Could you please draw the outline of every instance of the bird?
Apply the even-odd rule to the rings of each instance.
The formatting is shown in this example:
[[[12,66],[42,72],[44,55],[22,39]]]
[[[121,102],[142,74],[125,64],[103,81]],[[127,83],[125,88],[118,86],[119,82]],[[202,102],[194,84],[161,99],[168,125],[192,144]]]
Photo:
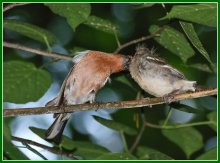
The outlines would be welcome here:
[[[194,92],[196,89],[196,81],[189,81],[184,75],[184,74],[179,71],[175,68],[170,65],[163,59],[158,57],[158,55],[156,54],[154,49],[151,49],[151,50],[144,45],[138,45],[136,49],[135,55],[132,58],[129,66],[129,70],[132,77],[139,85],[142,89],[151,95],[152,95],[156,97],[162,97],[166,101],[164,102],[170,103],[174,95],[177,94],[185,92],[190,91]]]
[[[55,98],[47,103],[46,106],[59,106],[59,108],[64,110],[63,108],[68,105],[81,104],[89,102],[90,103],[94,102],[96,94],[105,84],[109,79],[111,74],[126,70],[128,69],[131,57],[126,55],[110,53],[100,52],[101,51],[85,50],[87,51],[78,52],[73,58],[73,65],[69,72],[65,78],[58,94]],[[54,142],[58,144],[62,141],[62,134],[66,124],[72,113],[57,113],[59,114],[54,114],[54,118],[56,118],[52,125],[48,129],[45,134],[46,139]]]

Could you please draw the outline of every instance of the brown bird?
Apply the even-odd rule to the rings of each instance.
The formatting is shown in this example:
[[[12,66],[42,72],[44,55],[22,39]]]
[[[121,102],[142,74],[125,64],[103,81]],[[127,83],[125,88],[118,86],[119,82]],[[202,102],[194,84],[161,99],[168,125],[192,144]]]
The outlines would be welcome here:
[[[183,74],[176,69],[169,65],[162,59],[158,57],[154,54],[154,50],[150,50],[144,46],[143,45],[137,47],[136,52],[134,56],[131,61],[129,68],[130,73],[133,79],[139,84],[141,88],[150,94],[157,97],[164,97],[164,100],[168,100],[165,102],[170,102],[169,96],[170,97],[172,98],[172,95],[185,92],[188,91],[195,91],[195,87],[196,81],[191,81],[187,80]]]
[[[82,104],[88,102],[92,103],[95,99],[96,94],[98,90],[102,88],[108,80],[111,74],[119,72],[127,69],[130,61],[130,57],[127,57],[123,55],[117,54],[108,54],[103,52],[95,51],[85,51],[83,52],[79,52],[73,59],[74,64],[65,79],[59,92],[58,96],[51,101],[46,104],[46,106],[60,106],[60,110],[61,108],[67,105]],[[66,124],[72,113],[63,113],[61,114],[53,114],[56,118],[52,125],[49,128],[46,133],[46,139],[51,140],[57,143],[60,143],[63,131]]]

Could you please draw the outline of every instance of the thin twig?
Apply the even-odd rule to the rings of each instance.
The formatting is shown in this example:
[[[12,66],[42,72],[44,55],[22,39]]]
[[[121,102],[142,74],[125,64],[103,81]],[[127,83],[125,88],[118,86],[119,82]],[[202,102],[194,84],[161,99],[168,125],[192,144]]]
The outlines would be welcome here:
[[[131,152],[132,154],[138,145],[144,132],[146,127],[145,122],[146,121],[145,118],[145,114],[143,108],[141,109],[142,113],[141,111],[142,123],[142,125],[140,130],[134,142],[129,150],[130,154]]]
[[[157,97],[159,98],[146,98],[138,100],[125,101],[117,102],[97,103],[87,104],[81,104],[65,106],[63,109],[59,109],[59,106],[35,107],[37,108],[24,108],[8,109],[4,109],[3,114],[4,117],[28,115],[46,114],[59,113],[63,113],[65,109],[65,113],[69,113],[77,111],[85,111],[90,110],[105,109],[109,109],[130,108],[136,108],[145,106],[149,106],[161,104],[166,103],[162,97]],[[188,92],[176,95],[171,99],[171,102],[183,100],[188,99],[198,98],[201,97],[215,95],[217,94],[217,88],[210,88],[208,89],[204,89],[199,91],[193,92]]]
[[[31,147],[28,143],[23,142],[21,143],[25,146],[23,147],[19,147],[21,148],[25,148],[31,151],[42,158],[44,160],[48,160],[46,157],[37,150]],[[18,145],[17,147],[19,148]]]
[[[178,124],[168,125],[166,126],[153,124],[149,122],[145,121],[145,126],[152,128],[163,129],[175,129],[189,127],[195,126],[208,125],[214,125],[217,124],[213,121],[208,121],[198,122],[183,124]]]
[[[114,52],[115,53],[117,53],[123,49],[131,45],[136,44],[140,42],[142,42],[152,38],[161,33],[166,27],[166,25],[165,25],[162,27],[157,31],[147,36],[142,37],[131,41],[124,44],[123,44],[117,48]]]
[[[65,60],[72,61],[72,58],[71,57],[56,53],[53,53],[41,50],[28,47],[18,44],[8,42],[4,41],[3,44],[4,48],[5,47],[16,49],[27,51],[33,53],[40,55],[49,57],[57,59],[61,59]]]
[[[73,154],[72,152],[64,151],[65,150],[59,151],[61,150],[57,147],[50,147],[39,143],[31,140],[18,137],[12,136],[12,140],[17,141],[23,143],[25,143],[39,147],[53,153],[60,155],[64,155],[69,158],[72,159],[76,159]]]
[[[3,12],[5,12],[17,6],[21,6],[30,4],[32,3],[13,3],[11,4],[10,4],[3,8]]]
[[[120,133],[121,137],[124,147],[124,151],[127,152],[128,152],[128,148],[127,143],[125,137],[124,132],[121,131]]]
[[[170,105],[169,108],[167,116],[163,124],[163,126],[166,126],[170,118],[172,113],[172,109]]]

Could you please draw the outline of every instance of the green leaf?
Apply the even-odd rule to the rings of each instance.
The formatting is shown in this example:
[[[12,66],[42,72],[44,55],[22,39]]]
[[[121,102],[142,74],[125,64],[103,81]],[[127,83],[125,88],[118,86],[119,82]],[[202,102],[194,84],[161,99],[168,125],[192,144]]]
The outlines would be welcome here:
[[[24,103],[32,101],[36,101],[41,97],[44,95],[44,94],[48,89],[51,84],[51,78],[49,73],[41,69],[36,68],[32,63],[20,61],[7,61],[9,62],[4,62],[3,67],[4,71],[3,72],[4,77],[3,80],[3,97],[4,97],[3,101],[6,102],[20,103]]]
[[[131,88],[129,89],[135,89],[133,83],[132,84],[130,80],[129,82],[129,77],[128,79],[125,75],[122,75],[115,77],[113,80],[120,82],[120,83],[129,87]]]
[[[196,64],[186,65],[186,67],[190,67],[195,69],[209,73],[212,73],[212,71],[208,65],[207,64],[195,63]],[[214,67],[216,67],[215,64]]]
[[[6,154],[8,159],[17,160],[28,160],[28,159],[22,152],[18,150],[16,146],[11,143],[11,133],[10,129],[8,125],[8,122],[5,117],[4,119],[3,128],[4,133],[3,131],[3,151],[5,156]]]
[[[216,110],[217,108],[217,98],[213,96],[206,96],[208,97],[199,98],[198,100],[200,105],[206,109],[207,110]],[[217,80],[217,79],[218,78],[214,79]]]
[[[91,142],[81,141],[74,141],[68,137],[64,135],[63,134],[62,140],[59,146],[59,147],[63,147],[66,150],[74,150],[74,154],[75,156],[79,156],[83,158],[84,159],[94,159],[110,151],[107,150],[107,149],[98,145],[90,143]],[[41,129],[33,127],[29,127],[31,130],[43,139],[45,139],[45,134],[46,130]],[[53,144],[56,146],[56,145],[54,142]]]
[[[190,106],[178,103],[170,103],[172,104],[168,104],[173,108],[184,112],[191,113],[201,113],[202,111],[203,110],[196,109]]]
[[[138,132],[134,129],[130,127],[120,123],[116,122],[112,120],[108,120],[97,116],[93,116],[96,120],[97,121],[103,125],[114,130],[121,132],[123,132],[129,135],[136,135],[137,133]]]
[[[43,43],[45,43],[50,50],[50,45],[56,42],[57,40],[56,36],[50,32],[46,30],[35,25],[34,25],[24,22],[16,20],[4,20],[3,25],[4,29],[8,29],[13,31],[30,38],[40,42]]]
[[[76,152],[75,150],[74,155],[77,155],[83,158],[84,159],[95,159],[100,156],[110,151],[108,151],[108,150],[100,146],[93,144],[89,142],[83,142],[75,141],[73,142],[72,140],[72,146],[73,144],[76,149]]]
[[[174,143],[181,148],[188,158],[191,157],[189,156],[203,147],[203,143],[202,136],[197,130],[192,127],[188,127],[186,128],[173,129],[165,130],[167,129],[162,130],[162,134],[166,137],[172,142]]]
[[[46,130],[34,127],[29,127],[29,129],[43,139],[47,138],[45,136]]]
[[[139,148],[138,146],[137,152],[138,158],[141,160],[172,160],[174,159],[169,156],[161,152],[151,148],[147,147],[140,146]]]
[[[217,160],[217,148],[213,148],[211,149],[198,157],[198,158],[195,159],[198,160]]]
[[[208,114],[207,117],[209,120],[213,122],[213,124],[209,126],[213,129],[213,130],[217,132],[217,112],[212,112]]]
[[[179,56],[184,63],[191,57],[193,56],[195,52],[194,51],[183,34],[176,30],[168,26],[164,28],[164,29],[161,33],[159,37],[154,37],[155,40],[165,48],[172,52],[173,53]],[[153,33],[159,30],[159,27],[155,25],[151,25],[149,29],[150,33]]]
[[[89,16],[91,11],[91,7],[89,3],[45,3],[45,5],[49,7],[54,13],[64,17],[68,20],[67,21],[74,31],[77,27],[77,26],[86,21]]]
[[[108,154],[104,154],[96,158],[96,160],[136,160],[138,159],[134,156],[128,153],[106,153]]]
[[[116,33],[116,29],[117,29],[115,25],[113,25],[110,21],[103,19],[99,17],[93,16],[89,16],[86,22],[84,22],[84,24],[94,28],[98,30],[110,33]]]
[[[213,64],[210,58],[208,53],[203,46],[196,32],[192,23],[184,22],[185,21],[180,21],[180,24],[188,38],[196,49],[206,58],[211,65],[213,65]]]
[[[212,27],[216,27],[217,25],[217,3],[205,3],[201,4],[183,5],[175,5],[167,15],[160,19],[168,19],[175,18],[193,22],[196,23],[206,25]]]

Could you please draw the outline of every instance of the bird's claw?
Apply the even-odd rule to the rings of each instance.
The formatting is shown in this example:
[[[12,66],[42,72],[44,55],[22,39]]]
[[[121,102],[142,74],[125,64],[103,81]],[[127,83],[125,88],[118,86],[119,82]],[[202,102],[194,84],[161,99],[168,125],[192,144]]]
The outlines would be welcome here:
[[[96,102],[97,106],[98,107],[94,110],[97,111],[100,109],[99,106],[100,102]]]
[[[175,96],[170,95],[166,95],[162,97],[164,102],[169,104],[173,101],[174,97]]]

